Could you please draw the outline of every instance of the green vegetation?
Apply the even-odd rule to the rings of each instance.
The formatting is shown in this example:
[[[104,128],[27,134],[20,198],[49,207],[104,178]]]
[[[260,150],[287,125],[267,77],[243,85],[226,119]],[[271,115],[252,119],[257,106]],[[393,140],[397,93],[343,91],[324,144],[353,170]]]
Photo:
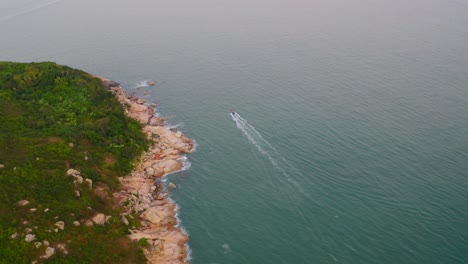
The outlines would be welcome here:
[[[82,71],[48,62],[26,64],[22,63],[0,62],[0,263],[29,263],[33,260],[44,261],[38,258],[45,253],[45,246],[35,247],[34,242],[46,240],[52,245],[65,244],[68,254],[59,250],[46,262],[51,263],[141,263],[145,261],[137,242],[131,242],[126,236],[128,228],[120,221],[119,212],[112,199],[112,192],[119,188],[118,176],[123,176],[131,171],[134,160],[147,148],[149,143],[141,131],[141,125],[125,115],[122,107],[112,94],[103,87],[100,80]],[[89,227],[83,225],[76,227],[71,223],[91,217],[97,211],[113,216],[106,225]],[[80,170],[82,176],[93,180],[94,190],[87,188],[86,184],[75,186],[72,177],[65,175],[69,168]],[[30,243],[24,240],[28,227],[36,236],[36,240]],[[60,220],[65,222],[65,230],[56,232],[53,224]],[[17,202],[24,199],[31,203],[26,206],[18,206]],[[77,188],[80,192],[79,198],[74,195]],[[18,232],[16,239],[10,237]]]

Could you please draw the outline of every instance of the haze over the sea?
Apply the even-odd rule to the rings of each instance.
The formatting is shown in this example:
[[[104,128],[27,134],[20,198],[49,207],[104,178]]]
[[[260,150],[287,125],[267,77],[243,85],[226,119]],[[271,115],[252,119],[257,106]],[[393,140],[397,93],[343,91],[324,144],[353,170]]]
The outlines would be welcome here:
[[[169,122],[182,125],[181,131],[198,142],[198,151],[190,156],[192,165],[189,170],[168,177],[179,187],[172,191],[172,197],[180,207],[180,218],[191,239],[192,263],[467,263],[468,252],[468,1],[394,0],[270,0],[129,1],[117,0],[1,0],[0,5],[0,60],[23,61],[53,61],[113,79],[132,91],[141,80],[154,79],[159,83],[148,91],[148,100],[155,100],[162,115],[176,115]],[[228,113],[233,108],[239,115],[234,118]]]

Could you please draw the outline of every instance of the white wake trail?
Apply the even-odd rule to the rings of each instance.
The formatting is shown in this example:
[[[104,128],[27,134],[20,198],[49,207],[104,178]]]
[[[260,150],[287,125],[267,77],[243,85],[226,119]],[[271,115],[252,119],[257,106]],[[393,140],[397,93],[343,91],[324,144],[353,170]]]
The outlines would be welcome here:
[[[274,147],[267,141],[266,141],[258,131],[244,119],[240,116],[237,114],[238,117],[249,130],[254,134],[265,144],[275,152],[278,153]]]
[[[235,113],[231,113],[231,117],[236,124],[237,128],[239,128],[247,138],[258,150],[262,155],[266,156],[273,166],[282,173],[285,177],[285,179],[296,186],[296,188],[303,192],[302,188],[290,175],[290,174],[284,167],[291,169],[293,168],[278,152],[261,134],[255,127],[251,125],[243,118],[239,114]],[[280,163],[276,160],[283,161]]]
[[[62,1],[64,0],[53,0],[51,1],[44,2],[42,3],[40,2],[36,5],[32,5],[28,7],[21,9],[20,10],[10,14],[0,17],[0,21],[5,21],[16,17],[22,15],[30,13],[42,8],[44,8]],[[1,5],[0,7],[1,9]]]
[[[249,124],[241,117],[237,114],[233,114],[235,115],[231,115],[236,124],[237,128],[239,128],[244,134],[251,143],[258,149],[260,153],[266,156],[275,167],[279,167],[277,163],[273,158],[260,144],[257,140],[255,140],[254,135],[258,134],[255,129],[253,129],[255,132],[252,131],[252,127],[249,127]]]

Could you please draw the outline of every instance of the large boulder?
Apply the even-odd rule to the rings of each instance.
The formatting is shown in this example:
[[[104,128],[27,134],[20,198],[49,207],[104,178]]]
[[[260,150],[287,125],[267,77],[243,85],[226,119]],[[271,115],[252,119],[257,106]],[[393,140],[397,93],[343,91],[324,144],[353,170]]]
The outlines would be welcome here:
[[[152,207],[151,207],[142,214],[141,213],[141,217],[149,221],[154,224],[159,225],[162,219],[158,214],[158,210],[156,208]]]
[[[164,174],[166,174],[174,172],[181,170],[182,166],[182,163],[176,160],[163,160],[155,165],[153,168],[155,169],[155,176],[157,171],[163,170]]]

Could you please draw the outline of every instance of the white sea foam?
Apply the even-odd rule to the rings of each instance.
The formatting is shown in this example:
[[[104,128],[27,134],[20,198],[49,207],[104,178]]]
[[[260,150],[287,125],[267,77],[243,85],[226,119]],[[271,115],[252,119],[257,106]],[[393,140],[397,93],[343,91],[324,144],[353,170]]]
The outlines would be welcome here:
[[[184,234],[189,235],[188,231],[183,227],[179,216],[179,212],[180,208],[178,204],[168,196],[166,198],[176,205],[175,212],[176,223],[176,227],[180,228]],[[177,160],[182,161],[182,165],[181,169],[177,171],[170,174],[171,174],[187,170],[191,167],[191,163],[187,156],[183,156]],[[192,251],[188,242],[187,241],[184,245],[187,251],[185,262],[190,262],[192,259]],[[174,125],[169,124],[164,127],[170,129],[176,129],[184,125],[182,122]],[[149,86],[147,81],[142,81],[138,83],[138,87],[142,87]],[[167,174],[159,180],[165,184],[167,183],[168,176],[169,174]],[[198,146],[194,140],[194,146],[193,151],[195,151],[197,146]],[[160,113],[158,112],[153,113],[160,118]]]
[[[186,259],[183,261],[188,262],[190,262],[192,259],[192,252],[191,247],[190,247],[188,242],[187,241],[184,245],[187,250]]]
[[[170,130],[175,129],[181,127],[183,127],[183,123],[180,123],[176,124],[168,124],[165,126],[164,126],[165,128]]]
[[[221,246],[224,250],[224,254],[231,253],[232,251],[229,244],[225,243]]]
[[[180,171],[184,171],[189,169],[191,166],[192,165],[188,158],[186,156],[182,156],[184,157],[178,159],[178,160],[182,160],[183,165],[182,166],[182,167]]]
[[[151,80],[141,80],[143,81],[139,81],[137,84],[136,88],[146,87],[151,86],[149,83]]]
[[[182,226],[180,217],[179,216],[180,207],[174,200],[169,197],[167,197],[165,198],[176,205],[175,212],[176,224],[175,226],[180,229],[182,230],[182,232],[189,236],[190,236],[187,230]],[[187,252],[185,261],[189,263],[192,258],[192,251],[188,242],[187,241],[184,245],[185,249],[186,247]]]

